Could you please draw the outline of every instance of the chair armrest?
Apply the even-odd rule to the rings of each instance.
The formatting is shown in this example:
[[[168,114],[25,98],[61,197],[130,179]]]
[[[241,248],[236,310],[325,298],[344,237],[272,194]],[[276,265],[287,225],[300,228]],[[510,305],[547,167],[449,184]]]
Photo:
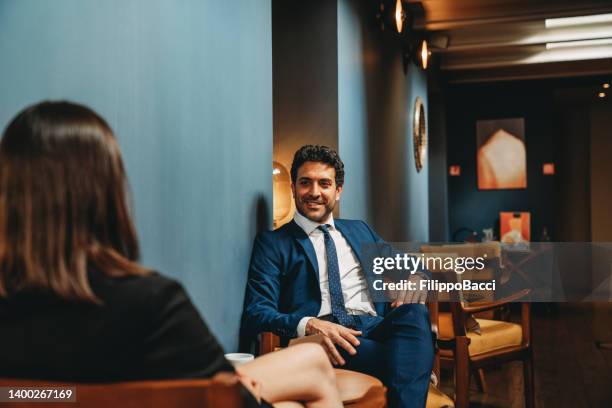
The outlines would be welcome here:
[[[455,337],[447,339],[442,339],[438,338],[436,342],[438,347],[441,349],[448,350],[454,350],[456,346],[456,342]]]
[[[516,301],[525,297],[530,293],[530,289],[524,289],[511,295],[493,302],[477,302],[473,303],[468,306],[462,306],[462,311],[466,313],[477,313],[481,312],[495,309],[505,305],[512,302]]]
[[[353,371],[339,369],[335,369],[337,386],[342,400],[347,406],[362,407],[382,407],[386,406],[386,389],[380,380],[365,374]],[[275,351],[280,345],[280,338],[270,332],[264,332],[260,334],[260,355]]]
[[[531,340],[531,304],[527,302],[521,303],[521,315],[522,337],[522,344],[525,346],[530,346]]]
[[[280,338],[271,332],[263,332],[260,334],[259,349],[259,355],[263,355],[274,351],[280,347]]]
[[[208,379],[192,379],[152,380],[94,384],[84,383],[73,383],[42,380],[0,378],[0,386],[21,387],[75,387],[78,403],[73,405],[96,408],[119,406],[131,407],[144,406],[152,408],[175,407],[189,408],[202,407],[220,407],[235,408],[244,407],[240,383],[225,383]],[[3,404],[2,406],[19,408],[38,407],[38,403],[17,402]],[[69,403],[61,406],[72,405]]]

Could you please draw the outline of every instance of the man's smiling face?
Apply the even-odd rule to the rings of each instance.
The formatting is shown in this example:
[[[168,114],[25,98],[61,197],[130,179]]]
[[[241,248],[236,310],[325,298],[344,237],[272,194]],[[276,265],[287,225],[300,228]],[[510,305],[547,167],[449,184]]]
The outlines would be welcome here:
[[[326,221],[332,212],[339,198],[343,188],[336,185],[335,176],[336,176],[334,167],[322,162],[306,161],[297,171],[297,177],[295,182],[292,186],[292,190],[297,210],[302,215],[314,222],[321,223]]]

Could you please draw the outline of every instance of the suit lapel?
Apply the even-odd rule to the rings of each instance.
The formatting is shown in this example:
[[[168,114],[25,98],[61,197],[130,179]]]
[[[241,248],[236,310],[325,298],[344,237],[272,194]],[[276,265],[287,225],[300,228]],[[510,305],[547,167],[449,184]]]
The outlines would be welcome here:
[[[291,232],[294,238],[302,248],[305,253],[315,272],[317,279],[317,283],[319,280],[319,276],[318,263],[313,245],[309,238],[301,227],[299,226],[293,220],[290,222]]]
[[[361,265],[363,265],[362,260],[361,243],[351,232],[341,220],[335,218],[334,223],[335,227],[342,235],[346,239]]]

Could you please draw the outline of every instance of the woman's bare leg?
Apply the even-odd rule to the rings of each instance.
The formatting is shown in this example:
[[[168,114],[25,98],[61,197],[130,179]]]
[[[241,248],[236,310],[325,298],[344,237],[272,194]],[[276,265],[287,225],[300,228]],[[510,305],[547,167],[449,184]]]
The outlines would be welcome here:
[[[328,408],[343,407],[336,385],[334,372],[328,357],[323,348],[317,344],[300,344],[283,350],[267,354],[239,367],[239,371],[261,384],[261,392],[264,399],[271,403],[282,401],[303,401],[307,407],[314,408],[323,407]]]

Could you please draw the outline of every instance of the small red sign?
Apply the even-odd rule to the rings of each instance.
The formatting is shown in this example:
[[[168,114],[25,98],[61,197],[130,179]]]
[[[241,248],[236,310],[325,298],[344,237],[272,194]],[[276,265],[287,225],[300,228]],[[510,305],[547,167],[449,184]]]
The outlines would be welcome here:
[[[449,175],[452,176],[460,176],[461,174],[461,166],[459,165],[451,165],[449,168]]]
[[[555,173],[555,164],[553,163],[544,163],[543,166],[543,174],[546,175],[554,175]]]

